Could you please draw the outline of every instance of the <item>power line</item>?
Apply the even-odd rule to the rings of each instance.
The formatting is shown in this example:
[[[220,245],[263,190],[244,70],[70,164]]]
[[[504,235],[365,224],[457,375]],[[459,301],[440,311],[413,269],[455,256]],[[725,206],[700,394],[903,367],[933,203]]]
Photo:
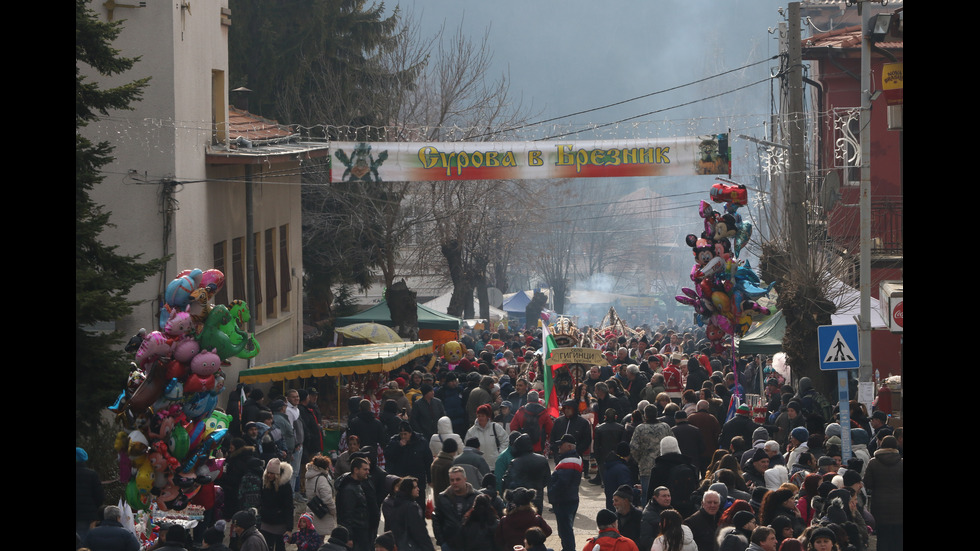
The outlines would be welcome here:
[[[498,130],[467,138],[469,140],[485,137],[522,129],[547,123],[566,118],[597,111],[665,93],[708,81],[708,80],[752,67],[759,64],[768,62],[778,58],[778,56],[773,56],[768,58],[697,80],[672,87],[597,107],[562,115],[509,128]]]
[[[594,126],[591,128],[585,128],[580,130],[549,136],[534,141],[540,141],[559,138],[618,124],[639,118],[690,105],[732,93],[756,85],[770,81],[772,78],[767,78],[730,90],[702,98],[645,113],[615,121]]]

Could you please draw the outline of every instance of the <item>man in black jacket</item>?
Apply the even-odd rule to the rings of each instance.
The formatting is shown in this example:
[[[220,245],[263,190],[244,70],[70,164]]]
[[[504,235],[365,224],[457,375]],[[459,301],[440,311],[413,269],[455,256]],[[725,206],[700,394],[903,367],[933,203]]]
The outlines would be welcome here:
[[[463,551],[465,536],[462,532],[462,524],[465,513],[471,509],[478,494],[466,480],[466,476],[462,467],[457,465],[450,468],[449,473],[450,486],[435,497],[435,505],[433,515],[433,530],[437,543],[443,551]]]
[[[576,450],[581,457],[588,455],[592,442],[592,428],[589,422],[580,416],[578,410],[578,402],[572,398],[564,402],[562,406],[562,416],[555,420],[551,434],[551,451],[553,456],[557,457],[562,438],[566,434],[573,436],[576,442]]]
[[[373,551],[373,542],[377,532],[371,533],[370,529],[375,519],[379,519],[379,511],[375,495],[375,491],[369,478],[370,472],[370,463],[362,457],[355,457],[351,462],[351,472],[341,476],[336,483],[337,520],[340,525],[345,527],[351,532],[354,542],[353,551]]]
[[[577,445],[575,437],[570,434],[566,434],[561,437],[556,456],[556,466],[548,485],[548,498],[555,512],[558,532],[562,545],[561,551],[577,551],[574,535],[573,526],[579,503],[579,490],[582,478],[583,461],[576,449]]]

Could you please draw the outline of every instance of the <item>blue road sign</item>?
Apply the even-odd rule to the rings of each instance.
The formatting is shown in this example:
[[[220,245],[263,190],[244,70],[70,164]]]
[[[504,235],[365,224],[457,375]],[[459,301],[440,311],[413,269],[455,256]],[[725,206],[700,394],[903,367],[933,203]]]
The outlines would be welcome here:
[[[818,326],[818,347],[820,355],[820,370],[828,370],[855,369],[860,366],[858,336],[858,325],[850,325]]]

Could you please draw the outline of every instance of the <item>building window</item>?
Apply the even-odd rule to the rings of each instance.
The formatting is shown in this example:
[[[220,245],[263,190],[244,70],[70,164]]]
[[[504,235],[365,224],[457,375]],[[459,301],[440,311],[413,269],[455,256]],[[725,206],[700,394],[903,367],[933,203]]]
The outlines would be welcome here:
[[[239,237],[232,240],[232,252],[231,256],[232,262],[232,281],[233,299],[246,299],[244,256],[244,237]]]
[[[276,244],[275,235],[275,228],[270,228],[265,231],[264,252],[265,250],[265,268],[266,278],[265,282],[266,296],[266,313],[268,317],[272,318],[276,317],[276,298],[278,295],[278,290],[276,274],[275,249]]]
[[[288,224],[279,227],[279,252],[280,274],[280,310],[284,312],[289,311],[289,296],[291,289],[291,275],[289,262],[288,245]]]
[[[261,232],[258,232],[253,235],[254,241],[254,246],[252,252],[252,267],[251,274],[255,296],[255,307],[250,306],[250,313],[254,316],[256,324],[262,323],[262,310],[260,307],[263,302],[263,295],[261,273],[260,262],[261,256],[258,254],[261,249]]]
[[[213,251],[213,268],[221,271],[227,278],[226,265],[226,253],[227,241],[221,241],[214,244]],[[227,290],[227,286],[222,286],[214,298],[215,304],[228,304]]]

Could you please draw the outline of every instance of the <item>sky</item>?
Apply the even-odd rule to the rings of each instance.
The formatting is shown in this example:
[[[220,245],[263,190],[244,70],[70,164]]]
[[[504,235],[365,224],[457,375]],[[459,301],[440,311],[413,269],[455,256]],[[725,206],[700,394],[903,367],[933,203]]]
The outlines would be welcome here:
[[[786,0],[588,0],[498,0],[477,2],[470,0],[401,0],[397,3],[407,16],[417,18],[424,33],[436,33],[443,25],[451,34],[460,24],[466,34],[478,41],[489,28],[489,45],[493,52],[492,75],[508,74],[511,94],[540,121],[680,86],[754,63],[750,68],[614,107],[575,116],[524,131],[517,139],[539,139],[657,111],[631,121],[569,136],[563,139],[594,139],[672,137],[732,132],[733,180],[753,186],[760,176],[757,145],[734,137],[739,134],[768,138],[772,93],[777,89],[769,71],[775,72],[779,48],[777,26],[785,19],[777,10],[786,7]],[[602,183],[615,196],[624,196],[640,188],[648,188],[677,202],[673,216],[689,213],[690,228],[680,223],[679,234],[700,232],[703,226],[696,207],[715,181],[710,175],[689,177],[631,178]],[[695,101],[761,81],[765,81],[714,99]],[[690,252],[681,242],[677,253],[689,260]]]
[[[785,0],[609,0],[602,2],[578,0],[495,0],[490,2],[463,0],[401,0],[398,4],[405,13],[418,17],[424,30],[434,33],[443,25],[452,30],[461,24],[468,35],[479,38],[488,27],[495,74],[509,74],[512,94],[541,119],[556,117],[681,85],[777,55],[779,49],[774,30],[783,18],[776,9],[787,6]],[[769,114],[770,85],[765,83],[716,99],[636,119],[644,124],[620,124],[600,131],[598,138],[631,137],[636,134],[678,136],[733,122],[750,134],[761,136],[764,130],[758,126]],[[581,125],[610,122],[685,103],[767,78],[775,60],[698,85],[563,120],[559,123]],[[548,127],[536,129],[534,137],[547,137],[550,133]],[[743,115],[759,115],[750,123]]]

